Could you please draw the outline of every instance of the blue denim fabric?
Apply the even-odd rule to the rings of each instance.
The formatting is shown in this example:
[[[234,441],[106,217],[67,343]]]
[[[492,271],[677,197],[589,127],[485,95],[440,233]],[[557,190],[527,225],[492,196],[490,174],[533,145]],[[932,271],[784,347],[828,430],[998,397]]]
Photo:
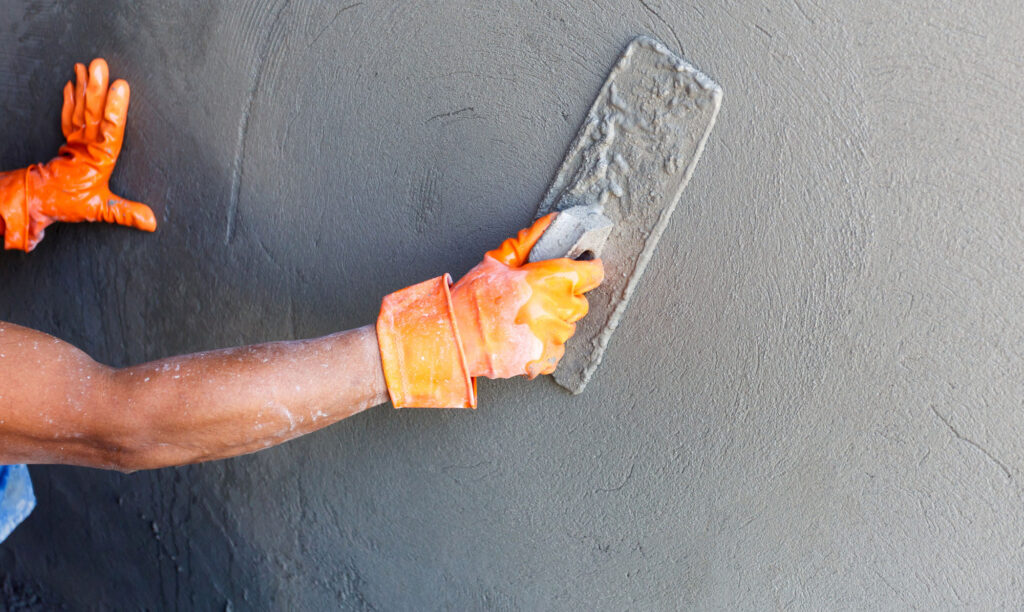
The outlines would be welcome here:
[[[15,465],[11,466],[0,466],[0,543],[34,510],[36,502],[28,470],[26,465]]]

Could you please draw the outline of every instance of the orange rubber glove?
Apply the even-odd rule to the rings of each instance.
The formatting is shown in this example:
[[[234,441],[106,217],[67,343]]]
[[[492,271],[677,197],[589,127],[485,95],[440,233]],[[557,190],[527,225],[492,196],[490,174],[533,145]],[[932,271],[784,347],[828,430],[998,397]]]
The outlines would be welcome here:
[[[484,256],[483,260],[452,287],[449,275],[428,280],[385,297],[376,327],[386,382],[394,407],[476,407],[476,377],[501,378],[523,375],[530,377],[553,372],[564,351],[564,344],[575,331],[575,322],[587,314],[588,306],[584,293],[598,286],[604,277],[601,260],[581,261],[562,259],[526,263],[528,254],[555,217],[552,212]]]
[[[70,81],[65,85],[61,121],[66,143],[60,148],[58,157],[45,164],[33,164],[27,168],[0,173],[0,230],[4,233],[5,248],[31,251],[43,237],[45,228],[54,222],[106,221],[154,232],[157,222],[149,206],[120,198],[109,191],[108,182],[122,146],[130,93],[128,83],[120,79],[108,87],[108,68],[104,59],[93,59],[88,69],[81,63],[75,65],[77,84],[73,87]]]

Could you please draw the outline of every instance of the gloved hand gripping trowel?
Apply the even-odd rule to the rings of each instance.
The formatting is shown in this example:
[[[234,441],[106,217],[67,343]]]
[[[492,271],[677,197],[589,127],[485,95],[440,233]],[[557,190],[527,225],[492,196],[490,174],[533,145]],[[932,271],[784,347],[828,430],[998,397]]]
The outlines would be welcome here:
[[[558,258],[603,258],[606,281],[589,295],[590,313],[580,322],[554,375],[556,382],[574,393],[581,392],[598,366],[609,341],[691,175],[715,121],[722,97],[721,87],[652,38],[641,36],[631,42],[609,75],[539,207],[537,217],[559,210],[559,214],[529,254],[529,262]]]

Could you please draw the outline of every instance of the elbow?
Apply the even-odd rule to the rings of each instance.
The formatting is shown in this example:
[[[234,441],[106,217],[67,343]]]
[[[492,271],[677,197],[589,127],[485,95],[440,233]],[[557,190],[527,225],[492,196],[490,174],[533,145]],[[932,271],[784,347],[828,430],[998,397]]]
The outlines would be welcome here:
[[[156,469],[169,466],[149,461],[144,458],[129,456],[122,456],[109,468],[124,474],[130,474],[144,470]]]
[[[190,463],[195,461],[196,450],[170,442],[170,437],[163,433],[158,423],[152,423],[135,415],[130,415],[106,431],[104,437],[98,441],[97,447],[101,450],[104,467],[124,473],[168,467]]]
[[[106,469],[119,472],[126,475],[131,474],[145,468],[134,462],[122,460],[118,458],[111,463],[103,467]]]
[[[169,448],[168,445],[114,444],[101,444],[99,452],[94,461],[90,462],[91,466],[116,471],[127,474],[143,470],[157,469],[190,463],[180,449]]]
[[[177,465],[189,462],[183,456],[186,450],[167,443],[160,434],[160,424],[155,418],[151,406],[154,401],[153,395],[140,395],[140,389],[116,369],[109,369],[100,376],[95,377],[95,383],[90,390],[87,413],[84,428],[87,433],[83,436],[89,443],[91,457],[87,458],[87,464],[94,467],[128,473]]]
[[[125,444],[107,437],[102,439],[93,439],[89,449],[82,454],[86,455],[80,463],[90,467],[115,471],[128,474],[142,470],[164,467],[153,458],[148,450],[130,443]]]
[[[117,471],[124,474],[130,474],[141,470],[150,469],[161,466],[154,465],[147,458],[145,453],[136,449],[122,448],[111,448],[107,453],[104,459],[106,469]]]

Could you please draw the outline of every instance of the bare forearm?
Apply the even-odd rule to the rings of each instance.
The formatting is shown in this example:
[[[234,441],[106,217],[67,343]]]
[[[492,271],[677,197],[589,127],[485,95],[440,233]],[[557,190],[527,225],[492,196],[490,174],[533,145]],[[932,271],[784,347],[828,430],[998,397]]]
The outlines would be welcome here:
[[[130,470],[198,462],[256,451],[307,433],[388,400],[374,330],[369,326],[317,339],[266,344],[176,357],[118,370],[97,364],[75,348],[38,332],[8,325],[0,333],[0,353],[15,352],[29,357],[13,363],[9,354],[0,358],[0,379],[8,393],[0,392],[0,462],[65,463]],[[43,350],[36,360],[30,356]]]
[[[113,395],[124,398],[125,410],[136,421],[134,429],[143,437],[141,447],[147,467],[203,461],[252,452],[306,434],[385,401],[387,395],[373,328],[365,327],[317,339],[273,343],[172,358],[115,372],[112,376]]]

